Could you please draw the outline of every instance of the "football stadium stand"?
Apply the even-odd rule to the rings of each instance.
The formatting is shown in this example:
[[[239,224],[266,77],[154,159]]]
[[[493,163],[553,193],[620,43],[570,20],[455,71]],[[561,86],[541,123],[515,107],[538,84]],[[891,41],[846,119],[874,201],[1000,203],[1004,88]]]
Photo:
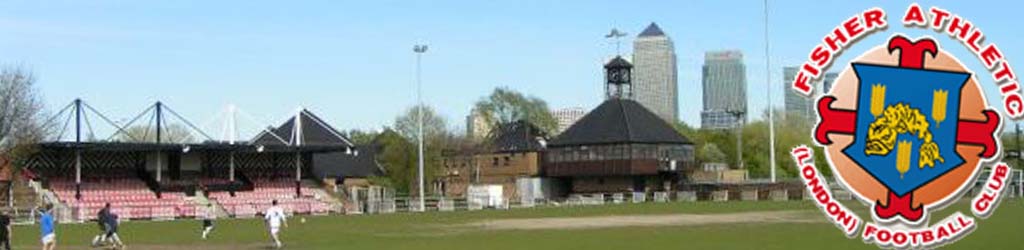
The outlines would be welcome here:
[[[198,207],[213,204],[232,217],[252,217],[265,210],[276,199],[290,214],[325,214],[333,211],[342,212],[341,205],[313,181],[313,159],[316,154],[354,151],[354,145],[338,131],[307,110],[301,110],[278,127],[266,129],[249,141],[225,140],[214,139],[162,103],[157,102],[125,124],[115,123],[81,100],[75,100],[50,119],[65,125],[53,139],[38,144],[38,151],[28,158],[24,169],[31,174],[29,183],[42,183],[34,186],[43,202],[54,203],[58,209],[58,220],[80,222],[96,219],[97,212],[109,203],[113,212],[125,219],[152,219],[156,220],[197,217]],[[115,132],[108,137],[97,137],[92,128],[98,125],[90,120],[101,119]],[[149,118],[150,124],[133,124],[145,117]]]

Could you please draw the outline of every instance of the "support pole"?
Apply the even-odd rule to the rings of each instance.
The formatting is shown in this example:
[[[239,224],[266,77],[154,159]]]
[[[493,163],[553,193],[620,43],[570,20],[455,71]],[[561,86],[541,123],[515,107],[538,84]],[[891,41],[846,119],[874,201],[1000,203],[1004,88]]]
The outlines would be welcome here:
[[[736,117],[735,123],[736,129],[736,146],[737,156],[736,154],[737,161],[737,165],[738,169],[745,169],[745,165],[743,161],[742,155],[743,151],[742,139],[743,129],[745,124],[744,117],[745,111],[736,110],[728,112]]]
[[[156,143],[158,144],[162,143],[162,137],[161,139],[162,131],[162,103],[157,101],[156,106],[155,114],[156,118]]]
[[[156,155],[156,160],[157,164],[156,173],[156,195],[158,199],[163,197],[162,196],[161,190],[162,182],[161,184],[162,178],[162,152],[157,150]]]
[[[1016,154],[1016,162],[1018,166],[1017,167],[1019,168],[1023,166],[1022,163],[1022,159],[1024,159],[1024,156],[1021,155],[1022,152],[1021,147],[1021,131],[1020,124],[1016,122],[1015,127],[1015,140],[1016,148],[1015,146]]]
[[[235,153],[233,150],[229,155],[229,179],[231,183],[235,183]]]
[[[81,154],[80,149],[75,151],[76,160],[75,169],[75,196],[76,200],[81,200]]]
[[[294,140],[296,153],[295,154],[295,165],[296,171],[295,178],[295,185],[296,197],[301,197],[301,152],[300,148],[303,144],[304,136],[302,128],[302,117],[303,109],[300,108],[296,114],[295,118],[294,127]]]
[[[162,159],[160,150],[155,152],[156,158],[156,180],[158,183],[162,181]]]
[[[76,200],[81,200],[81,149],[76,149],[75,153],[76,161],[75,165],[76,175],[76,191],[75,196]],[[76,98],[75,103],[75,108],[76,130],[76,144],[81,144],[81,100]]]
[[[296,176],[295,184],[296,192],[296,197],[301,197],[301,152],[297,151],[295,156]]]
[[[237,139],[236,124],[237,109],[233,104],[228,106],[228,114],[229,138],[229,145],[234,145]],[[235,173],[235,155],[236,153],[234,148],[232,148],[229,157],[229,187],[230,195],[234,198],[235,184],[236,180]]]
[[[230,145],[234,145],[236,140],[237,140],[236,113],[236,107],[233,105],[229,105],[228,109],[229,115],[228,113],[229,125],[229,143]]]
[[[75,125],[76,129],[76,143],[81,143],[81,120],[82,116],[81,115],[82,107],[81,103],[83,102],[79,99],[74,100],[75,110],[75,117],[76,121]]]
[[[156,143],[161,145],[162,141],[162,107],[162,103],[158,101],[156,104],[155,117],[156,115]],[[156,151],[156,161],[157,165],[156,172],[156,188],[157,198],[161,198],[161,192],[160,190],[162,178],[162,155],[160,151]]]
[[[1024,167],[1022,164],[1022,159],[1024,159],[1024,155],[1022,155],[1021,144],[1021,129],[1019,121],[1018,123],[1015,123],[1015,147],[1014,151],[1016,156],[1015,163],[1016,161],[1016,167],[1019,168]],[[1019,178],[1018,179],[1019,192],[1018,193],[1019,197],[1024,197],[1024,170],[1019,170],[1018,173]]]
[[[743,127],[743,123],[739,121],[742,119],[742,115],[737,115],[737,130],[736,134],[737,142],[737,163],[740,169],[744,169],[745,165],[742,158],[742,152],[743,147],[742,142]]]

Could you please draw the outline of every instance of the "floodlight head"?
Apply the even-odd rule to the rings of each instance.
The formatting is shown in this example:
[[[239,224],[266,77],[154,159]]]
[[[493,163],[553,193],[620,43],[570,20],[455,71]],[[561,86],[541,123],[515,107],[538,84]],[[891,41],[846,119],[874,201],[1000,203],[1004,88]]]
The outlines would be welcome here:
[[[428,47],[427,45],[414,45],[413,51],[417,53],[424,53],[427,51]]]
[[[256,151],[260,153],[264,152],[264,149],[265,151],[264,145],[258,145],[256,149]]]
[[[190,146],[186,145],[184,145],[182,149],[183,154],[184,153],[188,153],[190,150]]]

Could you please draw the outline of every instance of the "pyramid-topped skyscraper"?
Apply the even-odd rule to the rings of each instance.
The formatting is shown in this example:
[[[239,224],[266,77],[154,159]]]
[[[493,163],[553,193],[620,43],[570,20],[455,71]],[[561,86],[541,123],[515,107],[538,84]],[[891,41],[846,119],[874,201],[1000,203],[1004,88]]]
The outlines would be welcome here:
[[[634,42],[633,59],[635,77],[633,83],[635,92],[632,98],[666,121],[673,123],[678,120],[678,95],[676,55],[674,51],[674,45],[672,41],[657,24],[652,23],[641,32]]]

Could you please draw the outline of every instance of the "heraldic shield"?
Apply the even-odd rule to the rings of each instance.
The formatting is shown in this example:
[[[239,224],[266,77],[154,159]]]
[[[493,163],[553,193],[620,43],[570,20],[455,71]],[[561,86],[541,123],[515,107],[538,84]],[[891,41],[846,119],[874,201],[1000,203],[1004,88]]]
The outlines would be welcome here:
[[[956,151],[961,89],[970,77],[969,73],[942,71],[889,66],[853,63],[852,67],[859,81],[854,142],[842,151],[868,173],[898,196],[903,196],[930,182],[964,163],[963,159]]]

